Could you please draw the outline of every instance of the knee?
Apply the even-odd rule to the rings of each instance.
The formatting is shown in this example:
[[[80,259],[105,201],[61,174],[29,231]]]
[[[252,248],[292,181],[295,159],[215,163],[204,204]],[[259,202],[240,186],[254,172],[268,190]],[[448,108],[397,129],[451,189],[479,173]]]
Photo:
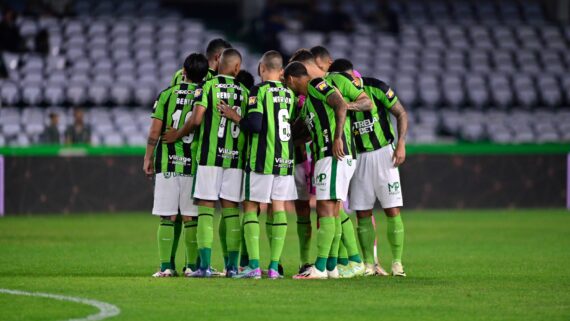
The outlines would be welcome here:
[[[384,209],[385,215],[388,217],[395,217],[400,215],[400,209],[397,207],[393,207],[395,208],[390,208]]]
[[[372,216],[373,215],[373,211],[371,210],[367,210],[365,211],[357,211],[357,217],[360,218],[367,218]]]
[[[176,221],[176,215],[171,215],[173,216],[161,216],[161,221],[174,222]]]

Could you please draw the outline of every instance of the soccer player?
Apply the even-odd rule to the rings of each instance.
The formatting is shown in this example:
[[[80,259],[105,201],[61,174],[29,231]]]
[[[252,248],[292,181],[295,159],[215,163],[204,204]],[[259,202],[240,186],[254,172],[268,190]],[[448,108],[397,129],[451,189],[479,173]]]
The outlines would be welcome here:
[[[253,86],[255,81],[253,75],[247,71],[245,70],[240,70],[240,71],[236,77],[235,77],[238,82],[243,85],[250,91]]]
[[[198,164],[193,193],[198,205],[198,226],[197,237],[200,259],[200,268],[191,275],[195,277],[211,277],[210,265],[213,240],[213,217],[216,201],[220,201],[222,209],[222,216],[226,226],[225,238],[227,243],[228,258],[226,265],[226,277],[232,277],[237,274],[237,269],[241,239],[240,220],[238,206],[242,199],[241,188],[243,174],[245,137],[237,124],[230,122],[222,116],[218,108],[219,104],[227,104],[239,114],[247,107],[248,90],[233,78],[239,73],[242,59],[240,53],[236,50],[231,48],[223,51],[220,61],[219,74],[207,82],[195,92],[194,110],[190,119],[185,123],[183,128],[175,131],[173,136],[169,136],[168,140],[174,140],[189,134],[199,127],[198,136],[198,145],[196,157]]]
[[[322,78],[311,79],[304,65],[299,62],[291,62],[285,70],[284,77],[287,84],[297,95],[302,95],[306,97],[300,118],[305,122],[312,140],[313,153],[316,160],[314,178],[316,183],[317,213],[319,220],[319,229],[317,239],[318,254],[315,264],[305,272],[293,277],[299,279],[315,279],[338,278],[337,261],[328,259],[337,256],[341,232],[340,220],[338,220],[339,201],[345,200],[348,192],[348,186],[355,169],[355,152],[351,137],[350,125],[346,120],[346,114],[348,106],[336,88]]]
[[[373,105],[372,102],[356,80],[348,74],[344,73],[331,73],[325,74],[325,71],[317,66],[315,58],[311,52],[305,49],[300,49],[292,56],[291,60],[303,63],[311,77],[323,77],[339,90],[346,102],[353,102],[352,108],[358,110],[371,110]],[[339,273],[342,278],[349,278],[364,275],[365,271],[365,267],[360,257],[353,224],[349,217],[345,212],[340,203],[339,218],[342,228],[342,249],[346,248],[346,256],[339,261]],[[331,257],[331,260],[335,261],[339,260],[338,254]],[[319,51],[324,51],[328,54],[327,50],[323,48]],[[328,69],[328,64],[323,67]]]
[[[175,275],[175,269],[171,260],[175,232],[174,224],[179,208],[182,215],[186,231],[185,238],[187,259],[191,262],[195,262],[197,254],[196,242],[192,242],[194,238],[196,221],[192,219],[199,213],[190,196],[194,179],[192,178],[193,156],[192,149],[195,145],[191,134],[173,143],[168,143],[161,139],[161,135],[169,127],[179,128],[192,113],[192,102],[197,87],[207,73],[207,60],[202,54],[190,54],[184,62],[183,72],[185,81],[170,87],[161,92],[154,105],[152,119],[144,161],[143,170],[147,175],[155,178],[154,204],[152,214],[157,215],[161,218],[157,236],[161,269],[152,276],[157,277],[170,277]],[[187,269],[185,273],[191,271]]]
[[[400,213],[400,209],[403,205],[401,186],[398,168],[405,160],[405,139],[407,131],[407,113],[392,89],[383,81],[373,78],[363,77],[362,83],[367,94],[373,99],[374,107],[370,112],[354,112],[352,123],[358,155],[357,168],[350,187],[350,209],[357,211],[359,237],[368,271],[373,263],[373,250],[376,233],[371,219],[375,200],[379,200],[387,217],[387,237],[390,245],[393,258],[392,263],[392,276],[406,276],[401,262],[404,242],[404,227]],[[345,59],[336,59],[329,69],[332,71],[353,73],[353,67],[351,62]],[[397,142],[394,149],[395,132],[391,122],[389,112],[396,117],[398,134]]]
[[[249,264],[236,278],[261,278],[261,270],[259,266],[259,237],[260,231],[258,217],[258,211],[261,203],[271,204],[273,221],[270,227],[270,242],[271,256],[268,271],[268,278],[273,279],[281,278],[278,269],[287,229],[287,217],[285,209],[286,201],[296,200],[297,196],[293,174],[294,167],[293,160],[293,141],[291,137],[291,119],[295,118],[296,107],[294,93],[279,80],[283,71],[283,59],[280,53],[276,51],[268,51],[262,56],[259,66],[259,71],[262,82],[252,88],[249,98],[246,116],[243,118],[223,103],[221,109],[222,114],[248,133],[248,144],[246,170],[243,189],[244,197],[244,221],[243,225],[245,240],[249,257]]]
[[[333,60],[329,52],[325,47],[321,46],[315,46],[310,49],[310,51],[314,58],[315,63],[319,68],[325,72],[328,72],[330,66],[333,62]]]
[[[220,57],[222,53],[225,49],[232,48],[231,44],[225,40],[220,38],[217,38],[210,41],[207,46],[206,51],[206,56],[208,60],[209,69],[207,74],[204,80],[209,80],[213,78],[217,73],[219,62]],[[183,73],[181,68],[173,76],[171,82],[171,86],[180,83],[183,79]]]

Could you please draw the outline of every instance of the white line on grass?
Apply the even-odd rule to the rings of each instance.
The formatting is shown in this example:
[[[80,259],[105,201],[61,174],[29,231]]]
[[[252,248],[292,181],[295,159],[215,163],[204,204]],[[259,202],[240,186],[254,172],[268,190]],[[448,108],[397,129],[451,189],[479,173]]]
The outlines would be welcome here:
[[[84,304],[92,306],[98,309],[100,311],[96,314],[88,315],[87,317],[75,319],[70,319],[65,321],[97,321],[119,315],[121,311],[117,306],[107,303],[99,301],[89,299],[74,297],[60,295],[47,293],[35,292],[30,292],[0,288],[0,293],[25,296],[40,297],[48,298],[62,301],[66,301]]]

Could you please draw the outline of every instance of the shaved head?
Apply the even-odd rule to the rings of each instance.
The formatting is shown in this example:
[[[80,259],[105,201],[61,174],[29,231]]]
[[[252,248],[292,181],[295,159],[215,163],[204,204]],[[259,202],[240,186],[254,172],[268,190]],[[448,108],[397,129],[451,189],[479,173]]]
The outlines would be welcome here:
[[[278,51],[273,50],[266,52],[262,57],[259,63],[263,65],[269,70],[276,71],[280,71],[283,67],[283,57]]]
[[[224,50],[220,58],[219,73],[224,74],[235,76],[238,74],[241,66],[242,59],[241,55],[238,50],[231,48]]]

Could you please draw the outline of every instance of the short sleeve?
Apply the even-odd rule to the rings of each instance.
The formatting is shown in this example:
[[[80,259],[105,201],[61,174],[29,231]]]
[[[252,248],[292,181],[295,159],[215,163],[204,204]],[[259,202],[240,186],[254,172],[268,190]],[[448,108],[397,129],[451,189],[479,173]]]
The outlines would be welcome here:
[[[257,112],[258,113],[262,113],[263,115],[264,110],[263,105],[264,95],[264,91],[260,90],[259,91],[260,86],[254,86],[249,94],[249,96],[247,104],[247,112],[248,114]]]
[[[209,107],[208,104],[208,99],[209,91],[211,87],[209,82],[205,82],[202,86],[197,87],[195,91],[194,92],[194,104],[193,102],[194,107],[198,105],[202,106],[207,109]]]
[[[396,95],[394,91],[389,85],[382,81],[377,79],[372,78],[368,78],[364,80],[365,85],[373,87],[375,89],[373,92],[374,96],[383,104],[385,108],[389,109],[398,101],[398,97]]]
[[[326,100],[331,94],[335,92],[335,88],[326,80],[322,78],[315,78],[309,82],[308,89],[308,94],[323,99],[321,100]]]
[[[153,111],[150,118],[154,118],[163,121],[164,119],[165,98],[166,95],[167,97],[167,91],[162,91],[159,95],[155,101],[153,107]]]
[[[360,79],[354,78],[350,75],[346,73],[332,73],[327,76],[331,81],[334,86],[338,88],[342,96],[350,102],[356,101],[357,99],[364,91],[360,83]]]

